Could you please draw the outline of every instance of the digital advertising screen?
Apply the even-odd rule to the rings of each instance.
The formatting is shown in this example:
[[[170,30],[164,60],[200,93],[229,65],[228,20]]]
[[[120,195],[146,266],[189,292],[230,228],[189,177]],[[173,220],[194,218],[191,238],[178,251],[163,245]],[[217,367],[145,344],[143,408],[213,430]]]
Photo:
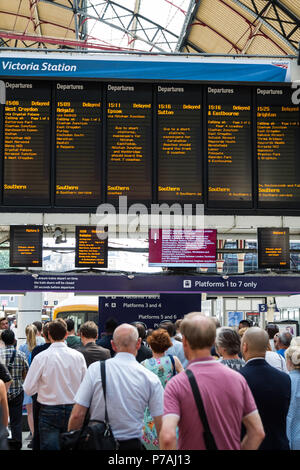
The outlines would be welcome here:
[[[149,266],[174,267],[211,267],[215,266],[216,260],[217,234],[217,230],[213,229],[206,229],[202,230],[192,229],[149,229]]]

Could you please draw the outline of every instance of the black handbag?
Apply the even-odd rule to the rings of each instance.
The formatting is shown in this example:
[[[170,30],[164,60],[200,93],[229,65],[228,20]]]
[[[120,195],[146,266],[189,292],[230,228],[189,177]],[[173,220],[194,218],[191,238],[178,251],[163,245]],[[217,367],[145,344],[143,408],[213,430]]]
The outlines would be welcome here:
[[[199,389],[195,378],[193,372],[189,369],[185,370],[188,377],[193,393],[194,397],[198,410],[200,418],[204,428],[203,436],[207,451],[208,450],[218,450],[215,441],[213,434],[211,432],[207,419],[204,407]]]
[[[105,421],[92,420],[82,426],[81,430],[77,430],[61,433],[60,438],[60,446],[61,450],[118,450],[119,446],[118,442],[114,437],[109,423],[106,402],[106,384],[105,361],[101,361],[100,366],[102,383],[105,405]]]

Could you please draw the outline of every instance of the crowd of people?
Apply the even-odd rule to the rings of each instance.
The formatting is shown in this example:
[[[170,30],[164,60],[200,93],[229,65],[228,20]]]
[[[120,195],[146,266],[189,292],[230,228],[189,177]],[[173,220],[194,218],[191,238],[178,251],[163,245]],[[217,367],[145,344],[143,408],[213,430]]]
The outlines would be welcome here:
[[[242,320],[237,328],[221,326],[216,318],[194,312],[175,322],[162,322],[157,329],[148,330],[143,323],[119,324],[113,319],[107,320],[104,332],[99,336],[98,326],[92,320],[82,324],[77,333],[73,319],[58,319],[46,323],[36,322],[26,326],[26,341],[20,345],[16,344],[15,332],[5,317],[0,320],[0,448],[22,449],[23,410],[26,406],[30,440],[27,445],[34,450],[61,450],[61,433],[82,428],[86,420],[103,421],[105,417],[105,407],[99,360],[106,363],[106,402],[111,428],[121,450],[205,450],[208,445],[205,435],[209,431],[216,448],[222,450],[300,450],[300,337],[293,337],[288,331],[280,332],[275,324],[267,324],[265,329],[254,326],[247,320]],[[1,438],[9,430],[5,439]]]

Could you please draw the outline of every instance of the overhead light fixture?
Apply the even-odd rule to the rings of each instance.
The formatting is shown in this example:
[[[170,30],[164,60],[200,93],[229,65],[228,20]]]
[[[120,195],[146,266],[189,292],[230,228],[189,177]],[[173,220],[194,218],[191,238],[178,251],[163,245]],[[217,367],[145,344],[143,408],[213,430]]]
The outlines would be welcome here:
[[[64,231],[64,235],[62,229],[60,227],[56,227],[54,231],[54,233],[53,237],[55,240],[55,244],[65,243],[67,241],[66,236],[66,230]]]

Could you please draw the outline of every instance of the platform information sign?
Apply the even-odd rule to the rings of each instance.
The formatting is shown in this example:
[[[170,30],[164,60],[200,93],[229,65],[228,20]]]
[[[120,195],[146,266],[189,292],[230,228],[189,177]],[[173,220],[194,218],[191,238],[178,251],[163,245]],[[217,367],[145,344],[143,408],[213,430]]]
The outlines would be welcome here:
[[[75,237],[75,267],[85,267],[106,268],[108,259],[108,240],[105,230],[97,227],[89,226],[76,226]]]
[[[29,226],[10,226],[10,267],[42,267],[42,248],[43,226]]]

